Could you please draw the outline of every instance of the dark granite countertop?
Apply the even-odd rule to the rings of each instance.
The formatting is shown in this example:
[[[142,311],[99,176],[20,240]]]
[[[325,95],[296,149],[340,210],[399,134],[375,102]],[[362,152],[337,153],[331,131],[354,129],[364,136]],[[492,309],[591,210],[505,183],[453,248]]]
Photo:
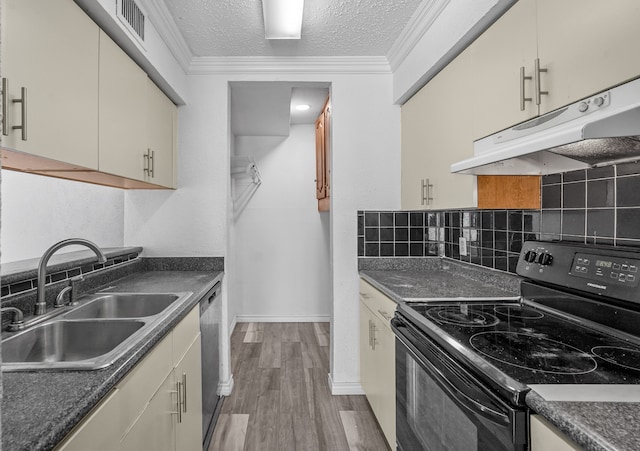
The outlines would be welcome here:
[[[533,390],[527,394],[526,401],[529,407],[535,412],[541,415],[573,441],[588,451],[636,451],[640,449],[640,436],[637,432],[640,428],[640,402],[603,402],[547,401]]]
[[[395,259],[376,259],[375,263],[364,260],[360,262],[360,276],[384,293],[396,302],[413,301],[446,298],[517,298],[519,294],[519,284],[521,279],[514,275],[452,260],[439,258],[426,258],[422,259],[405,259],[399,262]]]
[[[178,308],[172,316],[157,324],[153,328],[138,345],[107,368],[94,371],[9,372],[3,372],[2,429],[2,448],[6,450],[50,450],[114,387],[141,358],[176,325],[223,276],[222,271],[146,271],[137,273],[110,283],[110,291],[143,292],[181,292],[188,291],[193,293]]]

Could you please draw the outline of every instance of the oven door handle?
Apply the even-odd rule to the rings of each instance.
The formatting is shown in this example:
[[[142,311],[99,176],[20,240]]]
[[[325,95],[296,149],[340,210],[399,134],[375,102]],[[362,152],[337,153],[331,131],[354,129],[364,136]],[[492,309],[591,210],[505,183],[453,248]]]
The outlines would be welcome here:
[[[416,361],[425,366],[432,376],[438,379],[441,383],[441,388],[447,392],[447,394],[458,401],[460,405],[473,412],[478,414],[496,424],[502,425],[506,425],[510,424],[510,420],[509,416],[501,412],[495,410],[475,400],[469,394],[465,393],[464,389],[455,385],[439,370],[430,362],[426,359],[422,358],[413,350],[413,346],[401,335],[401,330],[395,335]]]

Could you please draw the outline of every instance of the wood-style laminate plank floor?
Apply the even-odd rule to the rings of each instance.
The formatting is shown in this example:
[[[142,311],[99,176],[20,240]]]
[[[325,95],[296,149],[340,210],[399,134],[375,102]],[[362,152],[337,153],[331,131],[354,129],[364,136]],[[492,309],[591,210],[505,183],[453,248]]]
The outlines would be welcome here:
[[[388,451],[382,433],[364,396],[331,396],[328,384],[329,360],[329,323],[239,323],[231,336],[231,365],[234,378],[234,388],[232,394],[224,399],[209,451]]]

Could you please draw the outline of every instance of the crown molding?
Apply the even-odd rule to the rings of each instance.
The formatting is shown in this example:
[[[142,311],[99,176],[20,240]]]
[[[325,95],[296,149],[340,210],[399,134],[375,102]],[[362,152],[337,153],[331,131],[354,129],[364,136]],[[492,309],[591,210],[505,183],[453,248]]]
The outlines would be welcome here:
[[[395,71],[405,59],[447,6],[451,0],[431,0],[422,2],[388,52],[387,57],[391,70]]]
[[[150,20],[160,36],[185,72],[187,71],[194,57],[184,38],[180,32],[168,9],[163,1],[151,0],[138,0],[147,12]]]
[[[288,74],[295,73],[302,74],[306,73],[313,74],[323,73],[328,74],[392,74],[387,58],[383,56],[379,57],[353,57],[349,56],[333,57],[260,57],[194,57],[187,71],[188,75],[227,74],[273,74],[284,73]]]

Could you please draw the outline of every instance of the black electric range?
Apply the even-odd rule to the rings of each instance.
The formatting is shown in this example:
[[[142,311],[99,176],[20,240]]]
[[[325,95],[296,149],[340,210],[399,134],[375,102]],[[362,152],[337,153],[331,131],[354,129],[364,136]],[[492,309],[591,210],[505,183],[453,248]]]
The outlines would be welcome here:
[[[587,247],[561,243],[526,242],[520,256],[517,273],[529,280],[522,282],[520,301],[484,302],[480,299],[462,302],[413,303],[401,304],[397,313],[440,346],[513,404],[524,407],[524,397],[532,384],[640,384],[640,300],[638,284],[640,261],[640,253],[609,247]]]

